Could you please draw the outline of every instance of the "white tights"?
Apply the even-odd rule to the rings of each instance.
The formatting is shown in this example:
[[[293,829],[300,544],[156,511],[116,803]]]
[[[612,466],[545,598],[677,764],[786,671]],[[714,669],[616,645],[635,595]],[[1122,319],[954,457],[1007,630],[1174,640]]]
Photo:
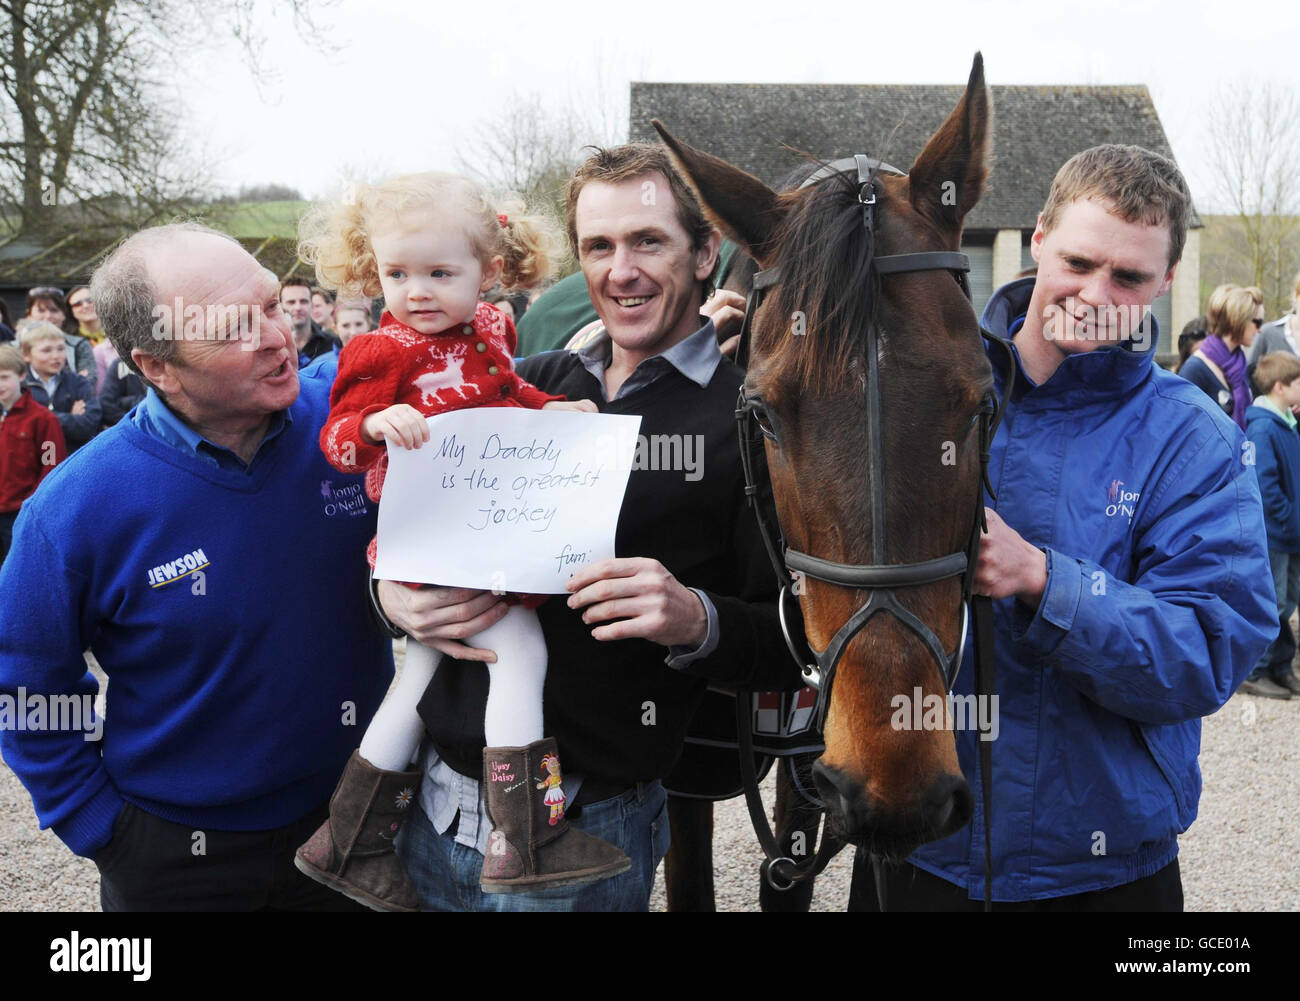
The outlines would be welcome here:
[[[487,746],[523,746],[543,738],[542,699],[548,657],[536,611],[515,604],[499,622],[465,641],[470,646],[491,649],[497,654],[497,662],[487,665],[490,675],[485,721],[485,733]],[[403,771],[419,748],[424,729],[416,708],[436,670],[443,655],[408,638],[404,665],[397,683],[375,715],[362,740],[359,751],[362,757],[381,770]]]

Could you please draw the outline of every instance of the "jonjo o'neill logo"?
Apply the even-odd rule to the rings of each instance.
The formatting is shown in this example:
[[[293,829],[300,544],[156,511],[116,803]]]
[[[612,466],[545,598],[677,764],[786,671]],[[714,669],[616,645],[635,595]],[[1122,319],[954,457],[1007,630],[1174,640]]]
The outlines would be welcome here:
[[[324,515],[331,518],[343,516],[365,516],[369,510],[363,484],[352,483],[339,487],[330,480],[321,480],[320,491],[323,502]]]
[[[1107,504],[1105,513],[1107,517],[1123,516],[1132,521],[1135,506],[1140,498],[1140,492],[1124,490],[1124,482],[1113,478],[1107,491]]]

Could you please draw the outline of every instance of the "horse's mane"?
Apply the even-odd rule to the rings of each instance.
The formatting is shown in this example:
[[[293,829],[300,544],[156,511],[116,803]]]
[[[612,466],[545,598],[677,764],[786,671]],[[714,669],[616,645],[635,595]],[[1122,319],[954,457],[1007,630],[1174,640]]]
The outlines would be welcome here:
[[[769,326],[756,345],[772,361],[773,370],[802,388],[846,389],[852,381],[851,361],[861,354],[867,327],[873,321],[879,290],[878,277],[873,269],[874,241],[864,224],[856,179],[839,172],[816,185],[788,215],[776,240],[781,249],[779,263],[782,279],[772,292],[773,308],[782,322]],[[803,335],[794,335],[797,314],[802,314]],[[797,172],[806,178],[819,164],[814,163]]]

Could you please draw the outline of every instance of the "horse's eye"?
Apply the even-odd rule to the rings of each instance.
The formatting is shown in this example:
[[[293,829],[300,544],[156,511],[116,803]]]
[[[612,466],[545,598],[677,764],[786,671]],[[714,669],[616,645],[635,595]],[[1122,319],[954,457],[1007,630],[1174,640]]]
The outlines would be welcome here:
[[[764,436],[775,441],[777,436],[770,415],[765,408],[760,407],[755,409],[754,413],[755,421]]]

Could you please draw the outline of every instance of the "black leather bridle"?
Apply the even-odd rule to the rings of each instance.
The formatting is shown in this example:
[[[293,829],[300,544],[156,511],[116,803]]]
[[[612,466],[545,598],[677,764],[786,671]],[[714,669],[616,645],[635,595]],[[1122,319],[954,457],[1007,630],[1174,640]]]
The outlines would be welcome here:
[[[982,493],[993,496],[988,477],[989,451],[1010,394],[1015,365],[1011,357],[1002,402],[991,389],[981,402],[978,413],[981,472],[974,524],[965,549],[918,563],[886,564],[881,403],[879,384],[879,336],[874,322],[867,325],[866,340],[868,422],[872,516],[872,564],[848,564],[835,562],[783,546],[783,537],[774,533],[758,500],[759,488],[755,477],[751,422],[772,442],[779,441],[773,426],[764,420],[764,404],[741,387],[735,411],[747,499],[758,519],[760,533],[780,586],[778,605],[784,639],[807,684],[817,689],[816,722],[823,729],[838,664],[850,642],[878,612],[889,612],[909,629],[927,646],[951,692],[962,661],[972,607],[972,585],[982,531],[987,531]],[[820,653],[807,644],[813,663],[800,651],[789,629],[787,615],[792,572],[838,586],[871,592]],[[955,650],[949,655],[933,630],[897,600],[895,590],[925,585],[960,576],[962,584],[960,638]],[[779,856],[759,800],[755,785],[749,808],[766,853],[765,876],[776,889],[788,889],[794,881],[820,873],[832,855],[825,836],[816,856],[800,864]],[[860,154],[824,165],[802,182],[801,190],[836,175],[856,172],[857,195],[869,240],[873,237],[877,173],[883,171],[902,176],[902,171]],[[878,276],[940,269],[950,271],[969,300],[969,256],[960,252],[932,251],[873,257],[870,266]],[[988,598],[974,598],[977,635],[981,634],[977,658],[977,690],[991,696],[993,683],[991,612]],[[752,319],[766,291],[783,280],[779,266],[755,274],[741,331],[737,360],[745,363]],[[990,823],[991,758],[987,741],[980,740],[981,768],[984,795],[986,907],[991,904]],[[744,745],[750,724],[746,715],[740,727],[742,767],[753,762]],[[1008,343],[982,330],[981,336],[1011,352]]]

